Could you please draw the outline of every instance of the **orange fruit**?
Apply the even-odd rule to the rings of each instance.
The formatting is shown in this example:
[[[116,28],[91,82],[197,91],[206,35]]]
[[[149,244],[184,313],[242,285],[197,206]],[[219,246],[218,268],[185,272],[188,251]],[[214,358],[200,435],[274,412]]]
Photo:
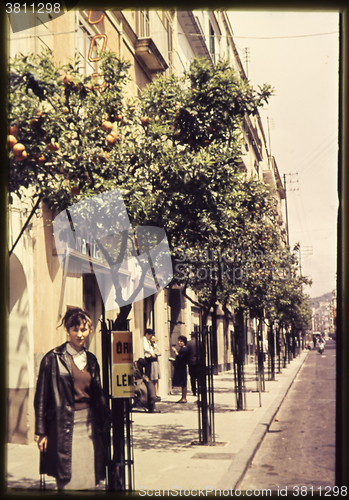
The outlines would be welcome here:
[[[13,151],[15,155],[21,155],[25,149],[25,147],[24,145],[20,143],[16,143],[13,147]]]
[[[109,134],[106,137],[107,142],[108,140],[109,145],[114,145],[116,143],[117,139],[117,137],[113,135]]]
[[[30,127],[33,128],[37,127],[39,123],[39,120],[37,118],[33,118],[30,122]]]
[[[52,152],[53,152],[57,151],[60,147],[58,143],[54,143],[54,144],[50,142],[48,145],[48,149]]]
[[[149,117],[145,116],[141,118],[141,122],[142,126],[147,126],[149,123]]]
[[[16,136],[18,131],[18,127],[16,126],[11,126],[6,130],[8,130],[8,134],[11,135],[12,135]]]
[[[9,148],[13,148],[14,146],[17,142],[17,140],[14,135],[8,135],[7,138],[7,144]]]
[[[66,87],[67,86],[74,83],[73,80],[73,76],[69,74],[65,74],[67,75],[64,75],[63,79],[63,83]]]
[[[18,161],[22,161],[26,159],[27,157],[27,153],[25,150],[19,155],[15,155],[16,160]]]
[[[104,121],[101,126],[104,131],[108,132],[112,129],[113,125],[110,121]]]

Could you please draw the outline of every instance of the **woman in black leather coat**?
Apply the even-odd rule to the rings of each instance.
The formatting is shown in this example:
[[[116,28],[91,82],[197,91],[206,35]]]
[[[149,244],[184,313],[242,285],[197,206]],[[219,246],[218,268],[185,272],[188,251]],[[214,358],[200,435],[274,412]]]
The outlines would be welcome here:
[[[85,349],[84,344],[91,331],[92,324],[88,313],[79,308],[68,310],[62,321],[69,335],[69,341],[47,353],[42,360],[39,373],[34,401],[35,413],[35,434],[39,436],[38,447],[43,454],[40,473],[44,473],[56,478],[58,489],[93,489],[105,476],[109,438],[109,412],[100,383],[100,370],[96,357]]]

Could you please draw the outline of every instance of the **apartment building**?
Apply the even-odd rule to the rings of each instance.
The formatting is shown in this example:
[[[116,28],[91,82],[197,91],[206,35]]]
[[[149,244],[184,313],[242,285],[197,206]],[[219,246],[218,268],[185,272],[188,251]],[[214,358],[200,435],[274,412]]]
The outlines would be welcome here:
[[[232,27],[226,12],[133,10],[125,11],[71,11],[49,22],[43,22],[33,28],[13,33],[10,26],[8,32],[10,57],[18,53],[40,52],[42,46],[52,49],[55,59],[62,63],[68,62],[77,50],[81,55],[83,63],[80,70],[86,75],[98,74],[98,58],[95,48],[112,50],[131,63],[131,81],[127,89],[129,96],[137,95],[145,85],[160,74],[182,74],[189,66],[191,60],[196,55],[207,58],[213,65],[220,57],[226,57],[242,79],[247,77],[234,43]],[[10,292],[8,406],[8,438],[9,442],[28,443],[34,440],[33,398],[39,363],[45,352],[67,339],[62,328],[56,328],[67,307],[82,306],[90,312],[95,326],[87,347],[101,360],[100,320],[103,309],[103,302],[94,274],[84,274],[79,277],[66,275],[59,264],[52,231],[52,213],[43,205],[23,235],[10,257]],[[181,333],[189,337],[191,332],[200,326],[198,308],[182,295],[180,288],[169,287],[133,304],[129,318],[133,339],[134,359],[143,356],[143,332],[146,327],[154,328],[162,355],[159,359],[161,374],[159,389],[160,395],[168,394],[171,388],[170,350]],[[246,149],[240,163],[241,170],[265,180],[274,190],[278,208],[280,230],[284,230],[282,219],[282,205],[285,195],[275,159],[269,154],[260,116],[245,118],[243,128]],[[214,362],[217,371],[230,369],[232,361],[230,344],[224,336],[223,311],[217,307],[217,331]],[[14,199],[9,212],[10,248],[24,225],[27,208],[19,199]],[[246,343],[252,345],[255,326],[252,320],[248,324]],[[107,312],[107,318],[115,318],[116,310]],[[233,332],[233,324],[228,329]]]

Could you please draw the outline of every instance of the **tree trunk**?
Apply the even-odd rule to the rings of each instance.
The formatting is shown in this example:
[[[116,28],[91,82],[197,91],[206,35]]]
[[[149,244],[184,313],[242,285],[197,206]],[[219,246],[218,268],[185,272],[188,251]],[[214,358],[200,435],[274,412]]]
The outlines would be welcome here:
[[[244,409],[244,342],[244,312],[242,308],[240,308],[235,312],[234,331],[234,365],[235,385],[237,408],[238,412],[239,411]]]
[[[270,369],[270,380],[275,380],[275,338],[273,326],[273,322],[271,322],[269,329],[268,341],[268,345]]]
[[[128,304],[126,305],[121,307],[118,315],[114,322],[113,327],[115,331],[123,331],[128,330],[128,324],[129,320],[127,319],[130,312],[132,308],[132,304]]]
[[[217,336],[217,306],[215,305],[213,306],[212,319],[212,354],[211,352],[212,358],[212,364],[213,374],[216,375],[218,374],[218,357]]]

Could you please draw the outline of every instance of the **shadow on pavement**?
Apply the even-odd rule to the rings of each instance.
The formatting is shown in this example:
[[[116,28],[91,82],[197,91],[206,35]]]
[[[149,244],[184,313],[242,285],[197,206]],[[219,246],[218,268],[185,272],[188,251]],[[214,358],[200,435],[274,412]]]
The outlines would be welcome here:
[[[178,452],[183,451],[183,448],[190,446],[192,441],[198,440],[198,433],[197,429],[187,429],[183,426],[174,425],[170,426],[166,425],[161,425],[149,427],[137,425],[136,433],[134,429],[133,439],[134,447],[141,450],[154,450],[152,451],[170,450],[175,453]]]

